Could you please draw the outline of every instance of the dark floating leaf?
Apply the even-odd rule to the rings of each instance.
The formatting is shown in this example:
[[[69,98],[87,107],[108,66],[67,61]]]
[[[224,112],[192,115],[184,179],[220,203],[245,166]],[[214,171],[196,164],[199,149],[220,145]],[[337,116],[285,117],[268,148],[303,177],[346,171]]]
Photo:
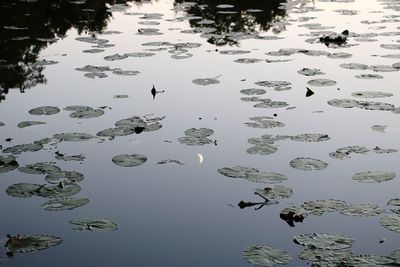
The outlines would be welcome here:
[[[392,93],[388,93],[379,91],[361,91],[359,92],[352,93],[353,98],[354,97],[365,98],[382,98],[394,96],[393,95]]]
[[[285,209],[281,211],[280,216],[281,219],[287,222],[289,226],[293,227],[295,226],[294,223],[301,222],[303,222],[304,218],[308,216],[308,214],[303,208],[295,206],[290,207],[286,208]]]
[[[60,237],[48,235],[19,235],[15,236],[8,236],[8,240],[6,244],[7,251],[11,253],[17,253],[32,252],[40,250],[49,249],[47,248],[53,247],[62,243],[62,239]]]
[[[41,163],[29,164],[24,167],[22,167],[18,168],[19,171],[24,173],[31,174],[36,174],[40,175],[45,174],[49,174],[61,171],[61,169],[55,165],[50,163],[45,163],[39,162]]]
[[[324,79],[320,78],[322,79],[316,79],[308,81],[308,84],[314,86],[319,86],[317,87],[324,86],[332,86],[337,84],[337,82],[333,80],[328,79]]]
[[[72,210],[79,207],[83,206],[89,203],[89,199],[87,198],[62,198],[60,199],[53,199],[46,202],[41,205],[45,210],[52,211],[59,211]]]
[[[178,160],[171,159],[168,159],[164,160],[157,162],[158,165],[169,164],[173,163],[179,165],[184,165],[184,163],[182,163]]]
[[[214,130],[207,128],[190,128],[184,132],[186,136],[178,138],[178,141],[182,144],[194,146],[199,146],[213,143],[213,140],[209,139],[208,137],[214,134]]]
[[[74,219],[69,221],[69,223],[77,226],[79,227],[73,228],[73,230],[82,231],[106,232],[113,231],[114,231],[118,229],[118,225],[114,222],[110,220],[106,219],[83,218],[82,218],[77,218],[79,219]]]
[[[329,156],[338,159],[347,159],[351,157],[351,154],[365,154],[369,152],[371,150],[367,148],[360,146],[348,146],[346,147],[340,148],[338,149],[334,152],[329,153]]]
[[[322,170],[326,168],[327,168],[328,164],[320,160],[311,158],[301,157],[299,158],[297,158],[291,161],[290,164],[291,167],[296,169],[305,171]]]
[[[143,155],[139,154],[130,154],[132,155],[126,154],[120,154],[122,155],[118,155],[112,158],[112,162],[117,165],[119,166],[126,167],[133,167],[141,165],[147,161],[147,157]]]
[[[247,95],[262,95],[266,93],[267,92],[263,89],[254,88],[251,88],[247,89],[243,89],[239,92],[242,94]]]
[[[340,266],[344,259],[346,259],[352,256],[353,252],[347,249],[332,250],[324,249],[316,248],[318,249],[311,248],[307,248],[299,254],[299,258],[306,260],[312,263],[312,266]]]
[[[59,140],[62,141],[76,142],[77,141],[86,141],[96,137],[86,133],[61,133],[59,134],[54,134],[54,138]]]
[[[35,152],[41,150],[43,147],[44,146],[40,143],[33,143],[29,144],[23,144],[10,147],[3,149],[3,153],[10,153],[16,155],[20,154],[24,152]]]
[[[220,83],[220,81],[215,78],[200,78],[198,79],[194,79],[192,82],[195,84],[204,86],[216,84]]]
[[[45,122],[37,121],[25,121],[18,123],[17,127],[18,126],[19,128],[23,128],[36,125],[46,124]]]
[[[318,75],[322,75],[326,74],[322,72],[321,71],[320,69],[304,68],[302,69],[298,71],[296,71],[300,74],[307,76],[314,76]]]
[[[68,184],[61,187],[57,185],[58,186],[52,186],[48,187],[44,185],[25,183],[19,183],[10,186],[6,189],[6,193],[11,196],[21,198],[29,198],[33,196],[37,196],[47,198],[59,198],[71,196],[77,194],[81,189],[79,185],[75,184]]]
[[[364,172],[360,172],[353,175],[352,179],[362,183],[379,183],[388,181],[393,179],[396,177],[396,173],[392,172],[382,171],[368,171]]]
[[[45,178],[46,181],[51,184],[58,184],[63,181],[67,181],[75,183],[78,182],[82,181],[84,179],[84,175],[78,172],[74,171],[63,171],[59,170],[61,171],[54,171],[49,173]]]
[[[12,171],[18,168],[19,165],[14,156],[0,156],[0,173],[3,173]]]
[[[314,233],[310,234],[294,235],[294,243],[302,245],[312,249],[339,250],[346,249],[351,247],[354,240],[351,236],[327,233]]]
[[[34,115],[52,115],[56,114],[60,112],[60,109],[58,107],[48,106],[41,106],[43,107],[39,107],[29,110],[29,114]]]
[[[285,251],[272,247],[268,245],[260,246],[256,246],[251,246],[246,248],[243,252],[243,258],[252,264],[261,266],[270,267],[277,265],[277,264],[282,265],[286,265],[290,263],[293,258]]]
[[[253,182],[271,184],[280,183],[288,178],[284,175],[279,173],[261,171],[255,168],[249,167],[239,166],[235,166],[233,167],[226,167],[218,169],[218,172],[223,175],[232,178],[242,178]]]

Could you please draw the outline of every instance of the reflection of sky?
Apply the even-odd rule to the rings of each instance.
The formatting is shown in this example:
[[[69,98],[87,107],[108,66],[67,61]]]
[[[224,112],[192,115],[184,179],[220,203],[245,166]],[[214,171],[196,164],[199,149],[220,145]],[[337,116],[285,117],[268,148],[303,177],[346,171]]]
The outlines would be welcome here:
[[[352,92],[363,90],[380,90],[395,93],[394,97],[382,101],[398,104],[400,99],[397,90],[398,73],[383,73],[384,80],[357,80],[354,75],[363,72],[344,70],[337,66],[344,62],[357,62],[369,64],[391,64],[397,61],[370,56],[397,52],[378,48],[381,43],[391,43],[394,37],[378,37],[381,41],[345,49],[329,50],[321,44],[308,45],[300,34],[310,32],[295,23],[280,35],[287,39],[275,41],[246,40],[241,42],[239,48],[252,51],[243,57],[268,58],[264,53],[282,48],[298,47],[338,52],[342,51],[354,54],[352,59],[341,60],[294,55],[289,63],[273,64],[260,63],[247,65],[231,62],[240,56],[224,56],[214,52],[215,48],[196,35],[184,35],[171,28],[189,29],[188,23],[161,20],[158,27],[165,35],[148,37],[136,35],[137,26],[138,17],[116,14],[108,29],[122,31],[121,35],[103,36],[116,46],[101,54],[82,54],[91,45],[75,41],[76,33],[70,30],[68,37],[43,51],[43,58],[61,61],[56,65],[47,67],[45,73],[48,83],[29,90],[25,95],[12,90],[0,107],[1,120],[8,126],[1,128],[3,138],[14,137],[16,144],[32,141],[59,132],[75,131],[93,133],[112,126],[115,121],[134,115],[166,115],[162,129],[156,132],[119,138],[99,145],[96,141],[74,144],[60,144],[58,149],[69,154],[84,153],[88,159],[81,165],[69,162],[57,162],[63,169],[80,171],[86,175],[80,195],[91,198],[90,204],[70,212],[54,213],[42,211],[42,200],[9,198],[2,189],[0,213],[7,214],[2,221],[1,234],[26,232],[59,234],[65,241],[63,245],[37,254],[18,255],[10,264],[16,266],[43,266],[44,261],[59,266],[86,265],[123,266],[127,263],[137,266],[248,266],[241,258],[241,251],[250,244],[268,244],[290,251],[293,256],[302,249],[291,242],[293,234],[312,232],[334,232],[350,234],[357,238],[353,249],[358,253],[386,254],[398,246],[399,238],[378,225],[379,217],[359,218],[331,214],[320,217],[312,216],[292,229],[279,219],[280,210],[292,204],[315,199],[335,198],[360,203],[378,203],[384,207],[388,199],[398,196],[398,179],[382,184],[359,184],[350,179],[353,174],[368,169],[390,170],[400,173],[397,163],[398,155],[357,155],[346,161],[333,160],[327,154],[341,147],[351,145],[380,146],[386,148],[398,146],[399,127],[395,115],[389,112],[378,112],[355,109],[347,110],[327,106],[326,101],[333,98],[350,98]],[[257,200],[252,191],[265,185],[222,177],[215,171],[219,168],[234,165],[254,166],[264,170],[284,173],[290,179],[284,184],[295,189],[293,197],[279,205],[266,207],[259,211],[232,209],[228,204],[236,205],[240,201]],[[322,25],[336,25],[335,32],[348,28],[360,33],[369,32],[368,26],[357,22],[366,19],[379,20],[383,14],[369,14],[370,10],[381,9],[375,1],[348,3],[318,3],[317,7],[325,9],[358,9],[360,16],[341,16],[332,12],[314,12],[290,16],[317,16]],[[105,55],[143,51],[142,43],[151,41],[198,42],[203,46],[189,51],[195,55],[188,60],[173,60],[165,50],[150,58],[129,58],[121,61],[107,62],[102,59]],[[251,108],[252,103],[240,101],[240,89],[253,87],[257,80],[286,80],[293,83],[293,90],[281,92],[268,91],[265,97],[288,102],[295,110]],[[278,152],[268,156],[250,155],[245,152],[249,146],[246,139],[267,134],[314,133],[328,133],[332,141],[320,143],[277,142]],[[103,117],[82,121],[70,119],[65,111],[54,116],[39,118],[28,115],[28,109],[43,105],[56,105],[60,107],[75,104],[112,107]],[[120,229],[114,233],[99,234],[71,232],[68,220],[79,216],[108,217],[119,223]],[[190,147],[178,144],[176,140],[190,127],[206,127],[214,129],[219,146]],[[314,88],[315,96],[304,98],[306,82],[311,79],[298,75],[296,71],[304,67],[319,68],[339,84],[333,87]],[[132,77],[119,77],[110,73],[108,78],[92,80],[83,77],[83,73],[73,70],[88,64],[116,67],[126,70],[139,70],[142,74]],[[288,162],[298,156],[314,157],[329,162],[329,168],[319,172],[301,172],[288,167]],[[243,125],[251,116],[274,115],[288,126],[268,130],[247,128]],[[122,153],[141,153],[149,158],[145,165],[130,169],[118,167],[111,163],[111,157]],[[16,182],[43,182],[42,177],[13,172],[2,176],[0,184],[3,189]],[[175,15],[169,2],[160,2],[144,5],[137,11],[165,13],[164,19],[172,19]],[[19,164],[54,160],[47,151],[20,155]],[[219,76],[220,84],[206,87],[194,85],[191,81],[196,78]],[[16,123],[30,119],[45,120],[47,125],[17,130]],[[167,158],[177,159],[186,163],[183,167],[157,166],[156,162]],[[153,101],[149,91],[153,84],[160,90],[167,90]],[[375,124],[389,125],[385,134],[372,131],[370,127]],[[197,164],[197,153],[204,154],[205,160],[201,166]],[[113,99],[114,94],[129,94],[129,99]],[[395,31],[397,25],[387,24],[385,31]],[[384,244],[377,246],[380,237],[388,239]],[[325,113],[311,113],[321,109]]]

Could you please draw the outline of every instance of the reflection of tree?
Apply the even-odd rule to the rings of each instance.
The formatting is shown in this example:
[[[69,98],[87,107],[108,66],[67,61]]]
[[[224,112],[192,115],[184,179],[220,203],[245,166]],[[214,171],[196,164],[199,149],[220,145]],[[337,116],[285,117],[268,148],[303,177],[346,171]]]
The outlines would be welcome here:
[[[28,1],[18,0],[16,1],[2,1],[0,11],[0,55],[0,95],[7,93],[10,88],[19,88],[22,92],[26,89],[41,83],[45,83],[46,79],[42,73],[43,67],[36,63],[41,50],[58,39],[65,37],[67,31],[72,27],[76,28],[79,33],[104,30],[111,15],[107,10],[106,4],[113,4],[118,1],[112,0],[98,0],[74,1],[50,0]],[[125,2],[127,1],[121,0],[118,2]]]
[[[211,20],[216,22],[209,27],[217,28],[215,33],[221,35],[233,33],[253,33],[257,31],[267,31],[273,26],[273,22],[278,21],[286,16],[286,10],[279,8],[281,3],[287,2],[284,0],[211,0],[195,0],[196,5],[189,5],[189,9],[186,9],[187,13],[194,16],[199,16],[206,20]],[[191,20],[190,23],[191,27],[205,27],[195,20]],[[234,7],[225,9],[217,8],[217,5],[226,4],[233,5]],[[185,0],[175,0],[175,4],[181,4],[185,2]],[[273,32],[277,33],[281,30],[278,28],[273,28]],[[208,42],[215,43],[211,37]],[[232,44],[236,42],[225,42]]]

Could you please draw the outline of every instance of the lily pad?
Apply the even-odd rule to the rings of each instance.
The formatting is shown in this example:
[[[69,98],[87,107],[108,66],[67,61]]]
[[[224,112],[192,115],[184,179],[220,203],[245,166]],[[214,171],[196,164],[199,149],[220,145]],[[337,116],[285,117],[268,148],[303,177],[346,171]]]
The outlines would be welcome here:
[[[245,95],[262,95],[266,93],[267,92],[263,89],[254,88],[250,88],[248,89],[244,89],[239,92]]]
[[[294,235],[294,242],[301,245],[305,246],[311,249],[339,250],[346,249],[351,247],[354,240],[352,237],[345,235],[326,233],[314,233],[310,234]]]
[[[251,246],[246,248],[243,252],[243,258],[252,264],[262,266],[271,267],[277,265],[277,264],[282,265],[286,265],[291,262],[292,258],[287,252],[267,245],[263,246]]]
[[[291,140],[295,141],[306,142],[317,142],[326,141],[330,140],[330,137],[326,134],[299,134],[301,135],[296,135],[291,137]]]
[[[352,94],[353,97],[366,98],[381,98],[390,97],[394,95],[391,93],[376,91],[362,91],[353,93]]]
[[[69,223],[77,226],[79,227],[73,228],[73,230],[82,231],[89,230],[87,231],[101,232],[105,232],[114,231],[118,229],[118,225],[114,222],[110,220],[106,219],[83,218],[82,218],[77,218],[79,219],[74,219],[69,221]]]
[[[400,214],[390,214],[385,216],[380,219],[380,224],[389,230],[399,233],[400,233]]]
[[[3,173],[12,171],[18,168],[18,162],[17,162],[15,157],[13,156],[0,156],[0,173]]]
[[[347,159],[351,157],[351,154],[365,154],[369,152],[371,150],[367,148],[362,146],[348,146],[346,147],[340,148],[338,149],[334,152],[329,153],[329,156],[338,159]]]
[[[31,174],[36,174],[40,175],[45,174],[49,174],[61,171],[61,169],[55,165],[50,163],[44,163],[40,162],[42,163],[29,164],[24,167],[22,167],[18,168],[19,171],[24,173]]]
[[[358,255],[343,259],[341,263],[347,266],[362,267],[371,266],[396,266],[395,260],[391,258],[383,256],[371,255]]]
[[[78,172],[74,171],[55,171],[57,172],[52,172],[48,174],[45,178],[45,180],[49,183],[54,184],[58,184],[59,182],[67,180],[74,183],[82,181],[84,179],[84,175]]]
[[[248,64],[257,63],[263,61],[262,59],[250,58],[240,58],[233,61],[237,63]]]
[[[35,152],[41,150],[43,147],[43,145],[39,143],[33,143],[29,144],[24,144],[18,145],[11,147],[5,148],[3,151],[3,153],[10,153],[16,155],[20,154],[24,152]]]
[[[337,82],[333,80],[328,79],[324,79],[320,78],[322,79],[316,79],[308,81],[308,84],[314,86],[332,86],[337,84]]]
[[[18,123],[17,127],[18,126],[19,128],[23,128],[36,125],[46,124],[45,122],[37,121],[25,121]]]
[[[393,198],[395,199],[390,199],[387,204],[387,205],[400,206],[400,198]]]
[[[260,196],[265,199],[272,200],[279,199],[288,198],[293,194],[293,190],[291,188],[279,185],[275,185],[274,187],[269,187],[262,189],[256,189],[254,193]]]
[[[323,200],[308,201],[301,205],[301,207],[305,210],[310,213],[317,216],[320,216],[327,212],[336,212],[341,210],[348,206],[348,205],[345,201],[332,199],[325,199]]]
[[[21,253],[30,252],[47,249],[51,247],[57,246],[63,242],[61,238],[56,236],[46,235],[18,235],[16,236],[9,236],[9,239],[6,244],[7,251],[11,253]]]
[[[77,141],[86,141],[91,139],[95,137],[91,135],[86,133],[61,133],[59,134],[54,134],[54,138],[59,140],[62,141],[76,142]]]
[[[382,171],[367,171],[365,172],[360,172],[353,175],[352,179],[358,181],[362,183],[379,183],[388,181],[393,179],[396,177],[396,173],[392,172]]]
[[[208,128],[191,128],[187,130],[186,129],[185,134],[186,136],[178,138],[178,141],[182,144],[195,146],[193,145],[201,145],[210,144],[214,141],[208,138],[208,137],[215,133],[214,132],[213,130]]]
[[[71,196],[78,193],[81,189],[79,185],[75,184],[68,184],[62,187],[56,186],[52,186],[48,187],[44,185],[25,183],[17,183],[19,184],[14,184],[10,186],[6,189],[6,193],[11,196],[21,198],[29,198],[33,196],[37,196],[47,198],[55,198],[66,197]]]
[[[379,208],[379,206],[370,204],[351,204],[339,210],[339,213],[346,215],[362,217],[369,216],[375,216],[383,213],[386,211],[383,209]]]
[[[323,249],[319,249],[307,248],[299,254],[299,258],[305,260],[309,261],[313,263],[313,266],[339,266],[343,259],[350,258],[353,254],[353,252],[347,249],[331,250]]]
[[[89,199],[87,198],[63,198],[61,199],[53,199],[46,202],[41,205],[45,210],[52,211],[59,211],[72,210],[79,207],[83,206],[89,203]]]
[[[112,158],[112,162],[117,165],[119,166],[126,167],[133,167],[141,165],[147,161],[147,157],[143,155],[139,154],[130,154],[132,155],[126,154],[120,154],[122,155],[118,155]]]
[[[306,68],[304,68],[302,69],[298,71],[296,71],[300,74],[307,76],[314,76],[319,75],[323,75],[326,73],[321,72],[320,69]]]
[[[328,164],[320,160],[316,159],[303,157],[299,157],[291,161],[290,164],[291,167],[296,169],[305,171],[322,170],[326,168],[327,168]]]
[[[198,79],[194,79],[192,82],[195,84],[204,86],[216,84],[220,83],[220,81],[215,78],[200,78]]]
[[[280,183],[283,181],[289,179],[284,175],[279,173],[271,172],[259,171],[258,169],[250,167],[240,166],[235,166],[233,167],[226,167],[218,169],[218,172],[223,175],[228,177],[235,178],[242,178],[253,182],[270,184],[269,183],[275,184],[276,183]]]
[[[34,115],[52,115],[56,114],[60,112],[60,109],[58,107],[48,106],[41,106],[43,107],[39,107],[29,110],[29,114]]]
[[[253,117],[249,118],[249,119],[254,122],[249,122],[245,123],[246,126],[254,128],[260,128],[265,129],[279,127],[284,127],[285,125],[284,123],[277,121],[272,120],[272,118],[263,116],[259,116],[261,117]]]
[[[349,99],[332,99],[327,102],[329,105],[342,108],[353,108],[358,106],[359,102],[355,100]]]
[[[381,75],[375,74],[358,74],[360,75],[355,75],[356,78],[361,79],[381,79],[385,78]]]
[[[104,111],[101,109],[94,109],[90,107],[86,108],[87,109],[76,111],[74,112],[69,115],[71,118],[86,119],[98,117],[104,114]]]

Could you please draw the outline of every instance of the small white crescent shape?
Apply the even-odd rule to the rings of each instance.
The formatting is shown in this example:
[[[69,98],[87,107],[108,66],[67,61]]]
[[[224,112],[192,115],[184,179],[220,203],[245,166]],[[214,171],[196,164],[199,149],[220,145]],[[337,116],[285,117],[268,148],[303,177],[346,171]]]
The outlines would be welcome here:
[[[197,155],[199,160],[199,164],[202,164],[204,160],[204,158],[200,153],[198,154]]]

